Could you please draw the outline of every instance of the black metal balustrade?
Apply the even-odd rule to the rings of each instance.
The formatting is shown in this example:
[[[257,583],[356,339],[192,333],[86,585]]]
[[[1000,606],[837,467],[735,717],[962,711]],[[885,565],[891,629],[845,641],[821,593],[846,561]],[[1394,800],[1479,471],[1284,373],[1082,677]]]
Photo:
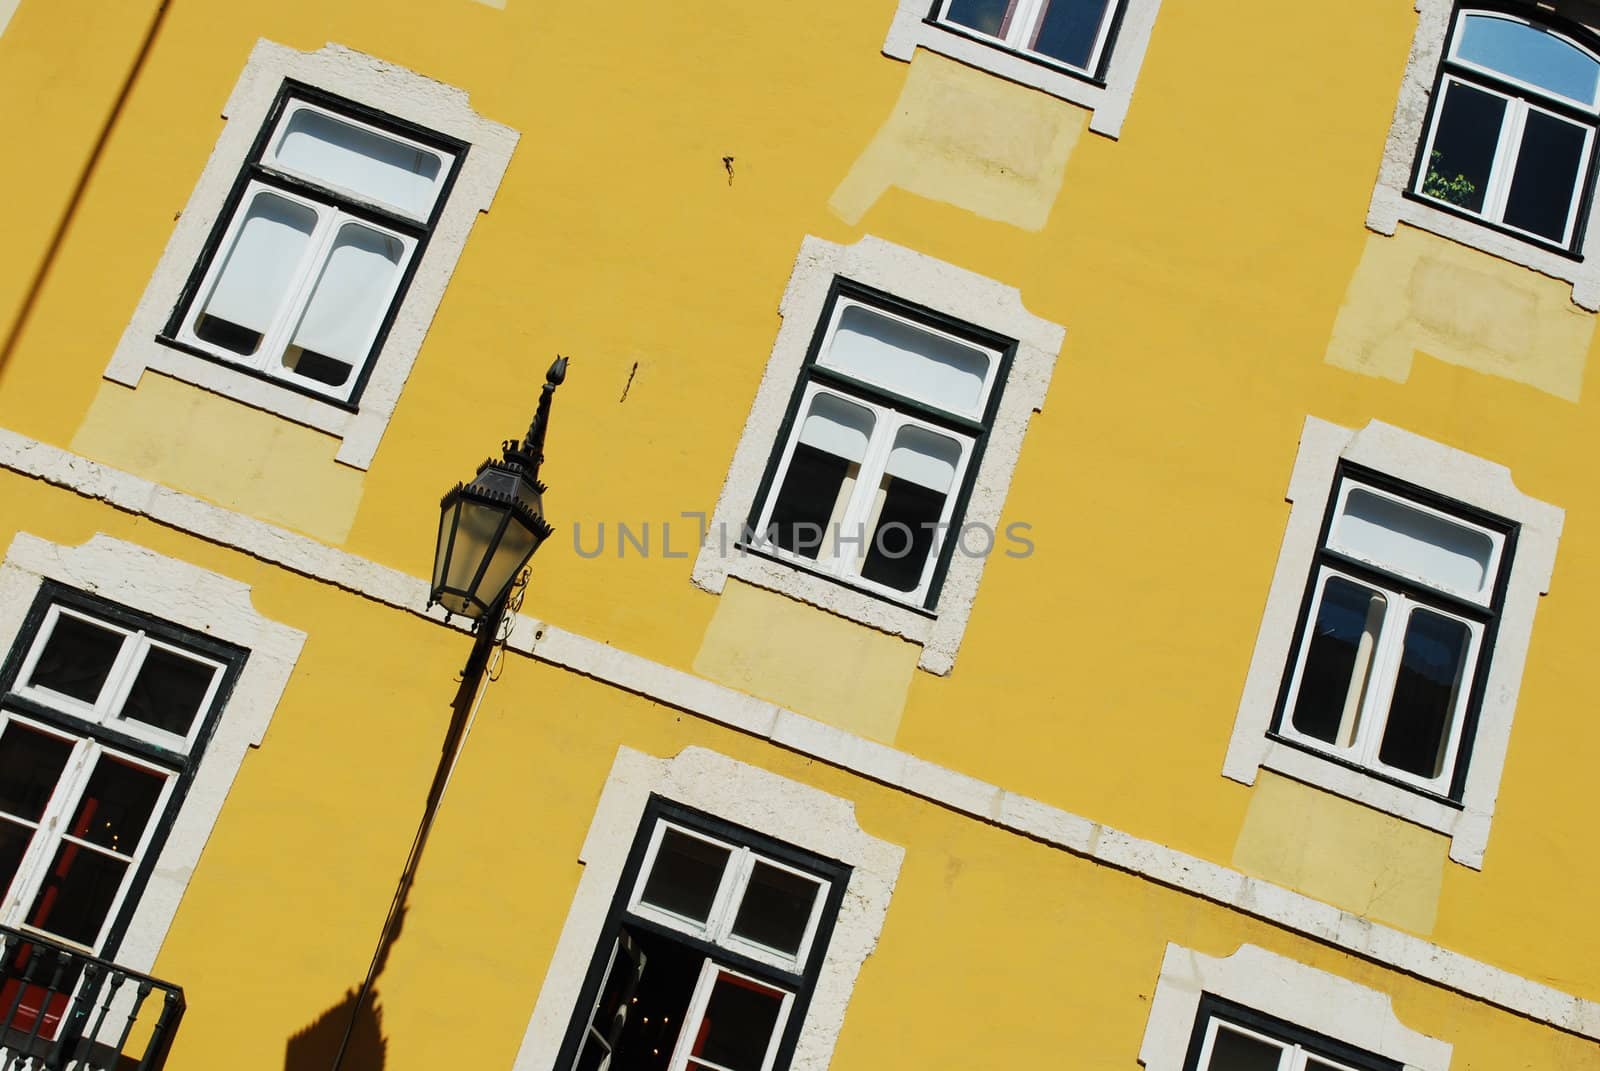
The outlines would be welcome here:
[[[162,1067],[187,1005],[181,988],[43,938],[0,925],[0,1071],[156,1071]]]

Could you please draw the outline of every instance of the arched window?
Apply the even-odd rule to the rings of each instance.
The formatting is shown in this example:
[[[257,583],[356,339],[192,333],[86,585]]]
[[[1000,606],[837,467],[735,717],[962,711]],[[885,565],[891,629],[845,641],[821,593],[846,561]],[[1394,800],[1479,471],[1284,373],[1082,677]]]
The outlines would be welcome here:
[[[1593,163],[1596,126],[1600,124],[1600,57],[1568,35],[1506,13],[1464,9],[1457,14],[1445,52],[1411,187],[1413,195],[1572,252],[1577,247]]]

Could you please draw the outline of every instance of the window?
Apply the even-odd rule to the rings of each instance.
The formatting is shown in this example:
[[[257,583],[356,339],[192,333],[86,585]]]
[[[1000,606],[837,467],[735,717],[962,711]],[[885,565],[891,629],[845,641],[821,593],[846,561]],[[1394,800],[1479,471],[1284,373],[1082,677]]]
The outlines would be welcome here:
[[[1463,10],[1457,15],[1443,62],[1412,189],[1415,195],[1568,251],[1576,245],[1592,169],[1593,145],[1600,101],[1600,58],[1565,34],[1503,12]]]
[[[950,530],[961,522],[958,510],[994,412],[1012,341],[976,333],[968,326],[915,317],[903,303],[838,281],[826,312],[825,326],[802,375],[791,410],[786,439],[774,455],[749,527],[752,546],[882,596],[929,608],[937,602],[940,573],[955,544]]]
[[[830,935],[850,869],[655,797],[649,805],[597,955],[589,972],[557,1067],[584,1070],[663,1067],[669,1071],[770,1071],[787,1065]]]
[[[779,309],[784,317],[716,507],[706,526],[691,577],[695,585],[719,595],[730,576],[922,645],[919,666],[940,675],[951,670],[987,559],[997,556],[1024,557],[1032,551],[1025,522],[1002,523],[1001,511],[1031,414],[1041,408],[1065,330],[1025,310],[1017,289],[870,236],[849,247],[806,238]]]
[[[1452,859],[1481,869],[1538,598],[1548,587],[1562,523],[1562,511],[1518,492],[1505,468],[1377,422],[1356,433],[1308,417],[1287,496],[1293,505],[1222,773],[1249,785],[1263,767],[1450,836]]]
[[[345,404],[356,400],[395,304],[433,227],[463,146],[301,86],[286,85],[216,229],[209,255],[201,261],[168,325],[165,340]]]
[[[1150,1003],[1146,1029],[1137,1059],[1150,1071],[1448,1071],[1453,1046],[1408,1028],[1397,1019],[1388,994],[1249,944],[1241,945],[1230,957],[1212,957],[1169,942]]]
[[[1516,539],[1516,524],[1462,507],[1347,464],[1338,477],[1285,685],[1286,698],[1274,726],[1282,739],[1319,750],[1419,789],[1456,799],[1463,788],[1478,692],[1505,592],[1504,581]]]
[[[1190,1071],[1403,1071],[1401,1064],[1375,1056],[1208,994],[1201,998],[1189,1062]]]
[[[1092,77],[1099,76],[1119,5],[1109,0],[940,0],[935,9],[935,18],[943,24],[976,33],[1025,56],[1061,66]]]
[[[1600,126],[1600,35],[1595,32],[1593,7],[1574,0],[1514,0],[1470,6],[1451,0],[1414,0],[1419,20],[1365,223],[1371,231],[1393,236],[1402,222],[1572,284],[1572,301],[1589,311],[1600,309],[1600,232],[1588,226],[1596,164],[1595,133]]]
[[[917,48],[924,48],[1090,109],[1089,129],[1113,138],[1119,136],[1161,0],[900,0],[882,52],[893,58],[910,62]]]
[[[245,655],[243,651],[58,585],[46,582],[7,661],[0,728],[0,924],[105,957],[113,956]],[[23,1001],[28,1015],[42,1014],[41,1031],[52,1031],[66,1006],[72,985],[55,984],[51,1001]],[[32,954],[26,945],[0,966],[8,990],[24,984],[19,973]]]
[[[517,141],[517,133],[472,113],[464,92],[334,44],[309,54],[260,40],[224,108],[226,124],[104,375],[136,389],[146,368],[337,437],[339,464],[368,468],[478,214],[488,209]],[[209,101],[189,121],[204,121],[216,113]]]

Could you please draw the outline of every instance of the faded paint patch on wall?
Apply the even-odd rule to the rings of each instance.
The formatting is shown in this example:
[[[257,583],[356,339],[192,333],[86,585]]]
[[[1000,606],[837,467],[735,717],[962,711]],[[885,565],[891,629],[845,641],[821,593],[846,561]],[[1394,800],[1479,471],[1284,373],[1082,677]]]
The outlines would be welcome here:
[[[137,390],[104,381],[69,448],[155,482],[193,493],[225,507],[281,524],[335,545],[345,542],[361,500],[364,473],[335,462],[338,439],[154,372],[145,373]]]
[[[1417,350],[1454,365],[1521,383],[1572,402],[1579,401],[1587,356],[1594,332],[1595,317],[1571,304],[1569,285],[1403,225],[1393,237],[1370,235],[1336,320],[1326,357],[1328,363],[1357,373],[1406,382]]]
[[[911,63],[902,93],[889,117],[830,198],[829,208],[844,221],[855,225],[891,186],[1034,232],[1043,228],[1062,184],[1066,164],[1087,123],[1088,113],[1050,97],[926,51],[918,51]]]
[[[839,728],[888,744],[894,741],[921,649],[917,644],[865,627],[808,604],[729,578],[693,666],[698,674]]]
[[[1449,844],[1449,838],[1263,769],[1254,787],[1246,817],[1234,849],[1233,864],[1239,869],[1380,922],[1425,935],[1434,929]]]

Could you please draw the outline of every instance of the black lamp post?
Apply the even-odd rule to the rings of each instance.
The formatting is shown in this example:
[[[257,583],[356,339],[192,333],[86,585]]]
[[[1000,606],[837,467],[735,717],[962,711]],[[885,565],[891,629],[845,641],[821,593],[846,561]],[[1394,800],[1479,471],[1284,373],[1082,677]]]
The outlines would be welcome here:
[[[429,604],[440,603],[449,614],[462,614],[480,624],[494,613],[533,554],[552,531],[542,512],[542,495],[547,487],[538,479],[553,392],[564,380],[568,359],[558,356],[548,372],[535,415],[524,441],[508,440],[502,444],[503,458],[483,461],[470,484],[458,484],[443,497]]]

